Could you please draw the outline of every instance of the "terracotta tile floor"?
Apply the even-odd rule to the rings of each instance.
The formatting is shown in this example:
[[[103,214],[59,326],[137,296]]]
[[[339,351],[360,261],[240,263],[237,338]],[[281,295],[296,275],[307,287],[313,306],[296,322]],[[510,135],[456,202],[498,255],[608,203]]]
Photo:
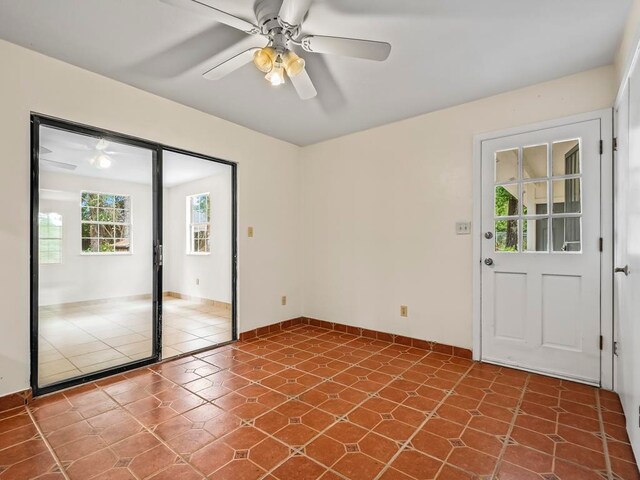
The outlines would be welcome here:
[[[398,480],[439,478],[449,480],[478,478],[495,479],[640,479],[627,438],[618,397],[613,393],[569,382],[473,362],[463,359],[308,326],[298,326],[283,332],[139,370],[35,400],[29,407],[0,412],[0,479],[35,479],[229,479],[240,480],[371,479]]]

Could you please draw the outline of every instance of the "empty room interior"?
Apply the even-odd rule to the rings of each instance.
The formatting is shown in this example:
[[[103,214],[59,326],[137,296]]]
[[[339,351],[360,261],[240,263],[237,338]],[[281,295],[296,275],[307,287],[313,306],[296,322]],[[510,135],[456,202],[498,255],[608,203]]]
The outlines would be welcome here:
[[[640,0],[394,0],[0,0],[0,202],[6,209],[0,235],[0,480],[203,480],[530,480],[640,480],[640,83]]]

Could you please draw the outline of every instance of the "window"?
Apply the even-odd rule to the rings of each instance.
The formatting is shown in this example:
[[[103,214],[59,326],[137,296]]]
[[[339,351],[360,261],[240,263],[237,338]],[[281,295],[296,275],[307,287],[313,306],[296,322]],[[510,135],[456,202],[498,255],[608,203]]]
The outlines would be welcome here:
[[[104,254],[131,253],[131,201],[129,196],[89,192],[81,192],[81,218],[82,252]]]
[[[57,213],[39,213],[39,260],[40,264],[58,264],[62,263],[62,216]]]
[[[495,152],[495,190],[494,194],[495,252],[581,252],[582,209],[580,143],[579,138],[546,144],[522,147]]]
[[[210,252],[210,233],[211,229],[210,220],[210,196],[209,193],[187,196],[187,241],[188,245],[187,254],[202,254]]]

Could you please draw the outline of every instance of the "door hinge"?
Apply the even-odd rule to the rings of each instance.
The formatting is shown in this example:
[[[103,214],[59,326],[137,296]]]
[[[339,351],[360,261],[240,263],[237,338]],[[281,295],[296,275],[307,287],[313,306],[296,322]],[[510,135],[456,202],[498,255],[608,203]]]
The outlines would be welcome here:
[[[600,140],[599,145],[599,153],[602,155],[604,153],[603,144],[603,140]]]
[[[613,354],[617,356],[619,355],[619,343],[616,341],[614,341],[613,344]]]
[[[599,239],[599,251],[602,252],[603,252],[603,239],[601,236]]]
[[[604,343],[603,337],[604,336],[600,335],[599,342],[599,349],[602,350],[603,350],[603,341]]]
[[[614,137],[613,140],[613,151],[617,151],[618,144],[617,139],[617,137]]]

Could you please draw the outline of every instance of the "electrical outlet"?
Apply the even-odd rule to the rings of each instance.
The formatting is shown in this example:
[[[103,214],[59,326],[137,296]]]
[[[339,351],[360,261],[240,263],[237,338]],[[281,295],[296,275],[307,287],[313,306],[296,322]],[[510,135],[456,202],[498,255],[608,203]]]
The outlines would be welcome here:
[[[456,234],[459,235],[467,235],[471,233],[471,223],[469,222],[456,222]]]
[[[286,296],[282,296],[281,299],[281,305],[285,306],[287,303],[287,298]]]
[[[247,231],[248,235],[248,237],[253,237],[254,235],[254,228],[251,226],[249,226]]]
[[[196,278],[196,285],[199,285],[199,278]]]
[[[408,317],[408,307],[405,305],[401,305],[400,308],[400,316],[404,317]]]

